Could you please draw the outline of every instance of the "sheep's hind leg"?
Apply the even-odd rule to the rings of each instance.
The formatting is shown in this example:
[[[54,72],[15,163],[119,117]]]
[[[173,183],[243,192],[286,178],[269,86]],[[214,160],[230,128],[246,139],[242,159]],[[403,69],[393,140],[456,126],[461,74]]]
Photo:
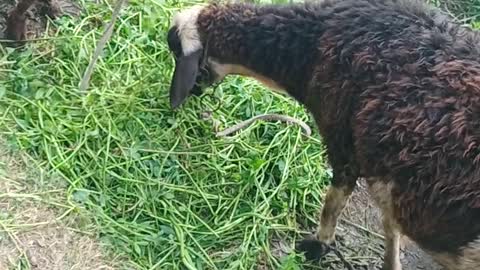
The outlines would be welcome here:
[[[342,185],[332,185],[328,190],[324,206],[322,210],[320,221],[320,225],[318,226],[315,238],[309,239],[305,239],[297,245],[297,250],[305,253],[305,257],[309,260],[318,260],[330,251],[330,245],[334,243],[335,239],[335,232],[339,217],[346,205],[349,198],[353,191],[356,181],[351,181],[354,183],[346,183]]]
[[[393,216],[393,209],[391,193],[392,184],[387,182],[383,182],[377,179],[367,179],[368,186],[370,195],[381,210],[382,214],[382,219],[385,236],[385,248],[383,270],[400,270],[402,269],[400,261],[400,233],[398,229],[398,226]]]
[[[400,233],[395,227],[393,220],[387,217],[383,217],[383,223],[385,234],[385,250],[384,259],[383,270],[400,270],[402,269],[400,261]]]

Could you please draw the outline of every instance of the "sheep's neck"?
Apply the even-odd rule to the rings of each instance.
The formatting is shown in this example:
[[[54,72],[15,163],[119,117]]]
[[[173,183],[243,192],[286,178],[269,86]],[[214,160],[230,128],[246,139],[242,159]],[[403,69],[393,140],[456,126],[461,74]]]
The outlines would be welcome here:
[[[223,64],[218,60],[214,58],[209,58],[209,64],[215,71],[220,78],[223,78],[228,75],[240,75],[250,77],[255,79],[271,89],[271,90],[282,93],[288,93],[284,86],[278,83],[272,79],[257,72],[243,65],[239,64]]]
[[[253,77],[275,89],[283,89],[298,100],[303,101],[303,91],[307,86],[316,56],[311,54],[316,51],[320,24],[306,13],[305,9],[300,6],[288,9],[281,7],[274,7],[262,8],[241,4],[231,4],[233,5],[221,6],[213,5],[203,11],[198,18],[199,29],[208,47],[208,54],[221,69],[224,73],[233,74],[239,74]]]

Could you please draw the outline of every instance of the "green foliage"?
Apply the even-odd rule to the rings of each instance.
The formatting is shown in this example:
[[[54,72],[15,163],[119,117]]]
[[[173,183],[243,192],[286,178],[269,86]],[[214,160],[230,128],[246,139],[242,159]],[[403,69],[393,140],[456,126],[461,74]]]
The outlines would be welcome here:
[[[431,0],[429,1],[439,6],[447,12],[461,20],[466,22],[475,24],[480,18],[480,0]]]

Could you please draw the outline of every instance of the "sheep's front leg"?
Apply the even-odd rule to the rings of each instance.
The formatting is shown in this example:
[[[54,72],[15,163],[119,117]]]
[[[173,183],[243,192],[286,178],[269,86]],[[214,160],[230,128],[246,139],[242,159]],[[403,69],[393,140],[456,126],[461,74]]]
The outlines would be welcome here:
[[[330,245],[335,241],[335,232],[339,217],[345,207],[350,196],[353,190],[353,188],[347,185],[338,187],[332,185],[328,190],[324,206],[322,210],[320,221],[320,225],[317,227],[316,238],[320,241]]]
[[[339,217],[345,207],[352,192],[355,186],[355,182],[346,184],[339,185],[332,185],[328,190],[324,206],[321,213],[320,223],[319,225],[314,239],[306,239],[300,242],[297,248],[300,251],[305,253],[305,257],[309,260],[318,260],[330,251],[330,245],[334,243],[335,239],[335,232]]]

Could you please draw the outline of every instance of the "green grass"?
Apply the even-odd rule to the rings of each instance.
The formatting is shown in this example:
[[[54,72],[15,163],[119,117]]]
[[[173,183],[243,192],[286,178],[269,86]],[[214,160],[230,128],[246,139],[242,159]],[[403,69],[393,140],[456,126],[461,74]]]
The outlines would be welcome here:
[[[214,94],[222,104],[221,109],[213,113],[210,119],[202,119],[201,113],[216,107],[216,99],[191,98],[181,110],[173,113],[168,104],[168,91],[173,62],[165,41],[166,33],[172,13],[187,2],[132,0],[117,21],[115,32],[95,70],[88,94],[78,93],[79,82],[103,29],[99,24],[109,21],[111,10],[105,3],[101,5],[86,4],[86,14],[78,19],[64,19],[57,21],[55,34],[46,40],[36,42],[23,51],[5,50],[0,62],[0,124],[2,132],[14,146],[26,151],[44,167],[61,176],[70,184],[66,196],[69,203],[88,210],[102,240],[116,252],[124,255],[140,269],[255,269],[261,262],[269,269],[293,269],[302,259],[296,256],[277,257],[271,240],[281,240],[291,248],[301,229],[313,226],[320,207],[323,190],[329,178],[323,147],[318,136],[305,139],[300,128],[279,123],[257,123],[231,138],[215,138],[213,119],[222,129],[258,114],[267,113],[281,113],[302,119],[314,126],[303,108],[288,98],[272,94],[251,81],[236,77],[229,78]]]
[[[477,26],[480,19],[480,0],[429,0],[434,3],[435,3],[445,10],[449,13],[455,16],[459,19],[467,23],[472,23]]]

